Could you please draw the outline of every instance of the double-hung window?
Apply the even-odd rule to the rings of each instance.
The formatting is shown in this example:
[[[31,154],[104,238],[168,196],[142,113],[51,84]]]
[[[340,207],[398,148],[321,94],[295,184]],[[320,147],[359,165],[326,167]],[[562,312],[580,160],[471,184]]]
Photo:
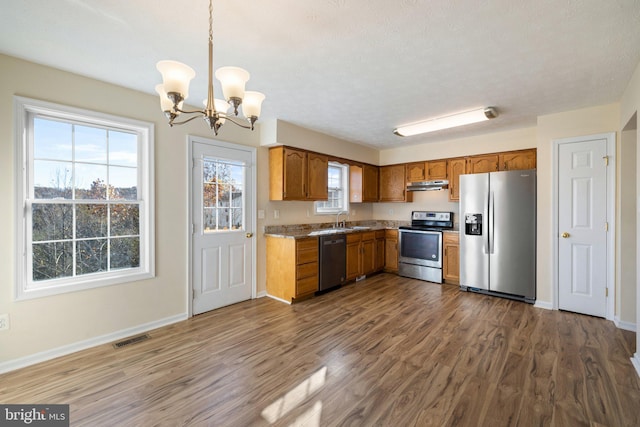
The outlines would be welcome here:
[[[323,201],[315,202],[315,214],[336,214],[339,212],[348,211],[349,208],[348,203],[349,203],[348,196],[349,192],[348,187],[348,182],[349,172],[348,165],[341,164],[336,162],[329,162],[328,169],[328,201]]]
[[[153,128],[152,124],[15,96],[17,174],[17,254],[16,299],[23,299],[103,286],[154,277],[153,219],[153,173],[152,166]]]

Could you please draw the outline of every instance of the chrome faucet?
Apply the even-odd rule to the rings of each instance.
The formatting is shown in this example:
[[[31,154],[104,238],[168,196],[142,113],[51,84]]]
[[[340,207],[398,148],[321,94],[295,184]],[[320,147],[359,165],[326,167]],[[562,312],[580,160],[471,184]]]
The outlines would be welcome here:
[[[341,225],[341,228],[345,228],[346,224],[344,219],[340,224],[339,219],[340,215],[343,214],[348,215],[348,211],[339,211],[336,216],[336,222],[334,228],[340,228]]]

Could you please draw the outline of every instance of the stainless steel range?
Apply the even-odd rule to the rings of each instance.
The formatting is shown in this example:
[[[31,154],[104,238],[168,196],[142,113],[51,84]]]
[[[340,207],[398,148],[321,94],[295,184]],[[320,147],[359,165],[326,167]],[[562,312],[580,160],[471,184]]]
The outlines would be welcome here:
[[[453,229],[453,212],[413,211],[411,221],[411,226],[400,226],[399,231],[399,275],[437,283],[443,283],[442,269],[443,265],[442,234],[443,230]]]

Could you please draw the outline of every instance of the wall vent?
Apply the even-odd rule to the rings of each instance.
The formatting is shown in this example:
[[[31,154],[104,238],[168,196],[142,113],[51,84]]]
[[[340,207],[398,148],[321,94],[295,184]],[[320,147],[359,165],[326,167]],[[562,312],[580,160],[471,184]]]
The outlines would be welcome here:
[[[128,338],[124,340],[114,343],[113,346],[116,350],[123,347],[141,342],[151,338],[149,334],[143,334],[138,336]]]

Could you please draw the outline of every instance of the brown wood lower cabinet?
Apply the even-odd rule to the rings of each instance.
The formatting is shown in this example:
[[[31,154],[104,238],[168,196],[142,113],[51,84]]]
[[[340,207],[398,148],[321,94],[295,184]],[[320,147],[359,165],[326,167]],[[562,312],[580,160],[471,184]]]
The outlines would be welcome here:
[[[319,273],[318,266],[318,237],[299,239],[266,236],[267,252],[267,293],[274,297],[290,302],[312,295],[318,290]]]
[[[384,271],[393,273],[397,273],[398,269],[398,230],[394,229],[386,229],[385,232],[385,250],[384,267]]]
[[[346,271],[347,281],[353,280],[360,276],[372,274],[381,271],[384,267],[385,246],[384,239],[385,234],[384,230],[378,230],[376,231],[370,231],[350,233],[346,234]]]
[[[454,232],[443,232],[443,277],[445,282],[448,283],[459,284],[460,277],[459,276],[459,265],[460,261],[459,256],[459,234]]]

